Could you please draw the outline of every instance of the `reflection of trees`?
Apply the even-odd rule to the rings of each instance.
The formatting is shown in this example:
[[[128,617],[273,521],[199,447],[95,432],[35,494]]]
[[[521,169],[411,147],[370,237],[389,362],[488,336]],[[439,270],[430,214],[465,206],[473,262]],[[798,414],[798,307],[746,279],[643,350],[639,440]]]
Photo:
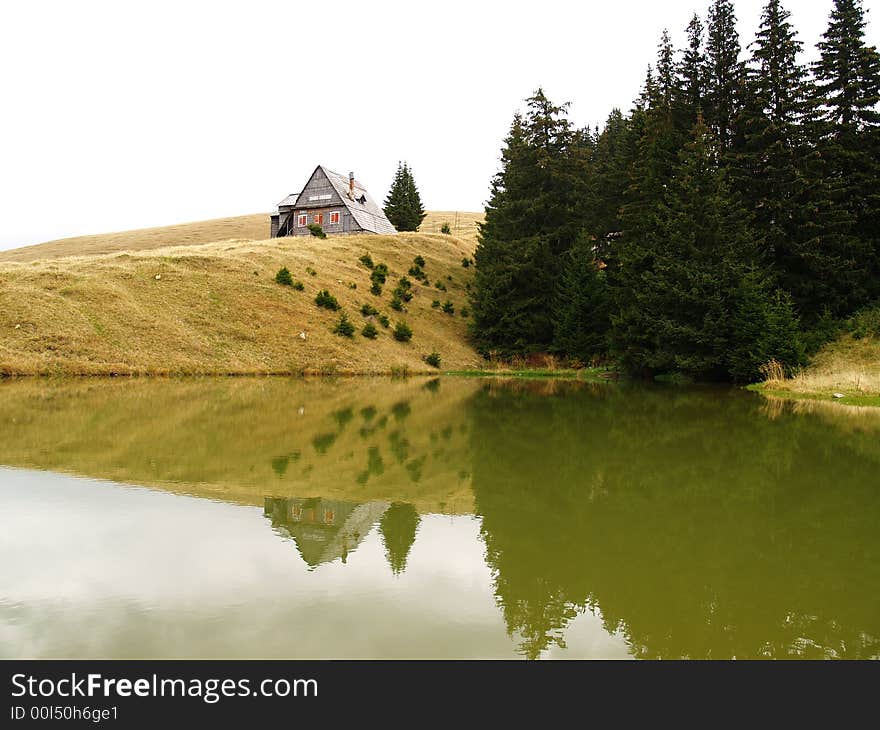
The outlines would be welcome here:
[[[734,392],[593,391],[573,384],[550,395],[530,393],[528,387],[489,385],[471,401],[474,492],[497,594],[510,632],[522,638],[521,651],[532,658],[560,639],[564,630],[579,609],[600,608],[608,631],[623,630],[637,656],[650,657],[871,656],[880,652],[880,543],[876,530],[880,509],[876,487],[880,449],[870,434],[843,433],[816,417],[781,414],[771,421],[761,415],[759,400]]]
[[[420,518],[414,507],[410,504],[394,502],[387,510],[380,519],[379,525],[386,551],[386,556],[392,571],[396,574],[402,573],[405,569],[408,556],[415,539]]]

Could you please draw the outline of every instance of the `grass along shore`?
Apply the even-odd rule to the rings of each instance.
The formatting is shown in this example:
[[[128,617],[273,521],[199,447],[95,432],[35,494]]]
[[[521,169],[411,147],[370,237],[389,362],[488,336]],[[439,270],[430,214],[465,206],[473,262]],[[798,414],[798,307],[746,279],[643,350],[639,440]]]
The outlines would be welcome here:
[[[752,387],[757,391],[772,396],[791,399],[834,400],[846,405],[880,406],[880,307],[864,311],[851,320],[846,331],[819,351],[807,368],[789,378],[780,373],[773,374],[763,383]]]
[[[90,250],[126,246],[122,251],[76,255],[78,242],[45,244],[48,257],[26,262],[9,260],[16,252],[8,252],[0,264],[0,375],[175,375],[348,374],[418,373],[479,368],[482,360],[467,341],[467,286],[474,273],[461,262],[473,256],[477,228],[472,235],[413,234],[250,240],[243,237],[207,243],[152,248],[154,242],[168,239],[158,229],[92,238]],[[187,239],[248,230],[247,216],[238,230],[226,219],[189,225]],[[371,293],[371,271],[358,259],[367,252],[375,264],[384,263],[390,270],[380,296]],[[392,292],[404,275],[412,282],[412,299],[401,313],[391,308]],[[339,301],[339,311],[318,308],[314,299],[324,289]],[[430,286],[408,274],[417,255],[423,257]],[[350,338],[332,332],[343,311],[356,329]],[[285,266],[303,290],[277,284],[274,275]],[[405,322],[412,330],[411,341],[397,341],[392,335],[397,322]],[[364,338],[360,332],[369,320],[379,332],[375,339]],[[441,356],[440,368],[428,365],[424,358],[434,351]],[[361,315],[364,303],[376,308],[379,315]],[[389,327],[381,326],[380,315],[389,318]],[[453,312],[442,310],[449,301]],[[29,258],[39,250],[31,246]]]

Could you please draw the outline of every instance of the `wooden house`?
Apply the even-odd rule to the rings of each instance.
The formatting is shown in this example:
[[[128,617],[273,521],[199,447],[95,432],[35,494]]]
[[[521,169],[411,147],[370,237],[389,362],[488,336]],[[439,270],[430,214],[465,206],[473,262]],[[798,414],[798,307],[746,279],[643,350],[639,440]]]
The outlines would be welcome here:
[[[308,225],[319,224],[327,234],[369,233],[380,234],[392,234],[396,231],[381,209],[369,195],[365,188],[356,181],[353,172],[347,177],[318,165],[300,193],[290,195],[279,204],[277,213],[271,216],[271,237],[310,235]]]

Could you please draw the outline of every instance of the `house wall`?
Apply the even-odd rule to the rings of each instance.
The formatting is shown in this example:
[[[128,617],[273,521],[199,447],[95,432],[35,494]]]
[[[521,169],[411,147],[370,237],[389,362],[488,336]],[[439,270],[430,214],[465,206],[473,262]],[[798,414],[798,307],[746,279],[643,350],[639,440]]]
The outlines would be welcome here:
[[[297,209],[294,214],[294,235],[310,235],[307,225],[314,224],[316,215],[323,215],[322,229],[328,234],[337,234],[361,231],[360,227],[344,206],[333,206],[335,207],[304,209]],[[334,225],[329,222],[331,212],[338,212],[340,216],[340,222]],[[299,226],[301,215],[306,215],[306,226]]]

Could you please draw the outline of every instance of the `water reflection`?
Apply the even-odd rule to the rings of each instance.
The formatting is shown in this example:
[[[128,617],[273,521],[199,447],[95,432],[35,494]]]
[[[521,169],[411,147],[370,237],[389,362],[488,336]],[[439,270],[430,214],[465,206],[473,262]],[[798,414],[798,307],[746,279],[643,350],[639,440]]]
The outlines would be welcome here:
[[[325,622],[324,645],[233,645],[230,641],[172,648],[190,655],[404,656],[555,656],[620,656],[623,651],[642,658],[815,657],[868,658],[880,655],[880,482],[880,413],[770,403],[737,391],[709,389],[669,390],[566,383],[434,381],[175,381],[0,384],[0,464],[105,478],[213,500],[164,495],[165,525],[154,529],[170,544],[202,546],[228,575],[198,598],[201,611],[234,635],[242,630],[233,620],[253,621],[269,602],[278,607],[277,622],[293,627]],[[93,522],[94,548],[88,574],[106,578],[80,583],[93,618],[111,605],[120,562],[149,575],[143,546],[155,538],[149,521],[106,510],[115,487],[104,484],[78,509],[65,502],[49,552],[27,515],[53,515],[52,500],[76,491],[69,486],[47,491],[22,471],[0,518],[11,527],[0,546],[4,565],[26,566],[0,579],[0,632],[14,624],[13,643],[36,611],[53,602],[53,580],[64,553],[83,539],[70,525],[71,513]],[[127,599],[181,627],[187,621],[170,609],[193,584],[185,565],[175,565],[163,591],[131,592]],[[230,518],[214,543],[204,526],[219,501],[257,512],[260,524]],[[393,641],[362,615],[395,615],[400,631]],[[363,626],[372,641],[338,630],[338,620]],[[197,516],[201,508],[206,519],[174,521],[175,513]],[[0,494],[12,484],[9,472],[0,472]],[[148,626],[131,618],[131,631],[149,632]],[[131,540],[117,539],[122,520]]]
[[[564,644],[564,629],[578,612],[599,607],[608,631],[623,630],[636,656],[648,658],[811,657],[876,658],[880,652],[880,541],[876,530],[880,516],[878,423],[864,430],[840,431],[821,418],[804,417],[783,409],[767,419],[761,402],[732,392],[608,391],[548,396],[505,387],[488,387],[470,402],[471,432],[492,435],[473,444],[473,490],[499,602],[510,632],[519,637],[522,653],[533,658],[553,644]]]

